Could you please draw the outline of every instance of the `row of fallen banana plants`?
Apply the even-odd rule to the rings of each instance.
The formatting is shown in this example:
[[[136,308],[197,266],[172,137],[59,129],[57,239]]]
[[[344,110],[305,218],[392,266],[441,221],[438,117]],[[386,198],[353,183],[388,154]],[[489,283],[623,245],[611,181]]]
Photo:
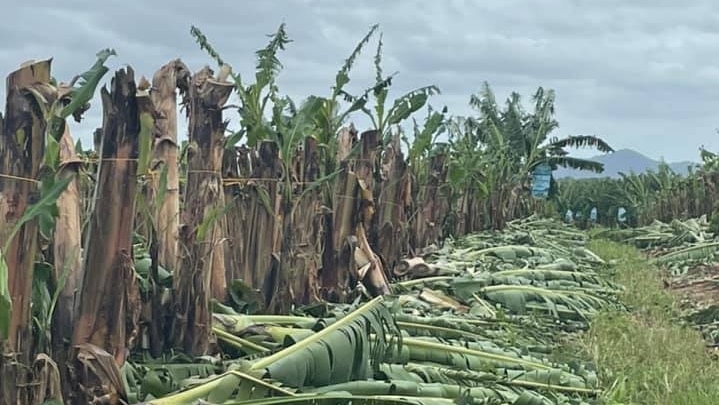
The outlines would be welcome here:
[[[436,404],[463,403],[532,405],[569,404],[593,404],[602,393],[592,363],[565,353],[563,343],[585,328],[593,315],[606,308],[623,309],[615,297],[620,287],[609,282],[604,275],[608,264],[585,247],[587,235],[557,222],[532,218],[511,223],[505,232],[472,235],[448,242],[404,269],[402,279],[394,282],[392,295],[341,305],[321,304],[300,309],[289,315],[240,314],[233,308],[215,302],[213,330],[222,350],[223,358],[148,360],[127,363],[122,372],[130,402],[156,404],[181,404],[201,402],[217,404],[389,403]]]
[[[688,244],[699,244],[712,241],[715,235],[709,231],[709,223],[706,216],[698,218],[694,218],[683,221],[674,218],[670,223],[666,223],[656,220],[646,226],[634,228],[614,229],[607,229],[597,235],[632,244],[639,248],[645,249],[670,248],[677,247]]]
[[[655,264],[669,269],[675,276],[683,274],[696,265],[711,263],[716,261],[719,250],[719,241],[709,228],[710,226],[706,216],[681,221],[676,219],[667,224],[656,220],[647,226],[628,229],[608,229],[598,233],[597,236],[631,244],[649,253],[652,257]]]
[[[684,221],[674,220],[669,223],[655,221],[649,225],[641,228],[617,230],[605,230],[597,235],[631,244],[647,252],[654,264],[665,270],[672,279],[671,283],[673,287],[684,284],[711,285],[716,282],[715,276],[708,278],[700,272],[692,271],[701,267],[719,267],[719,238],[710,231],[710,224],[705,216]],[[711,346],[716,347],[719,343],[719,303],[711,304],[697,302],[691,296],[680,299],[680,305],[683,321],[700,331]]]

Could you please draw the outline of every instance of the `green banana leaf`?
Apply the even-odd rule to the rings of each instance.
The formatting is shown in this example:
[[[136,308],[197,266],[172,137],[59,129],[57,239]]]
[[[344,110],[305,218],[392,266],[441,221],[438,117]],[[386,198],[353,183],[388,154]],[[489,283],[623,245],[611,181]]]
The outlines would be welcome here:
[[[713,242],[690,247],[661,256],[654,259],[654,263],[659,264],[667,264],[682,261],[706,260],[715,257],[719,248],[719,242]]]

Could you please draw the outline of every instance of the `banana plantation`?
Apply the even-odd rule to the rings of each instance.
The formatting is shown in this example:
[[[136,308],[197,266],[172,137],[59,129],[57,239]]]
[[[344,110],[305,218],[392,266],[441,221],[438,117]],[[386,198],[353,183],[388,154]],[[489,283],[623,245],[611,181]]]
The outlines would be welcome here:
[[[528,104],[515,92],[499,103],[486,82],[468,100],[474,114],[461,117],[431,106],[431,98],[441,90],[430,83],[390,100],[393,76],[382,71],[383,38],[375,25],[349,52],[324,94],[293,100],[278,89],[282,52],[291,42],[283,24],[254,56],[254,75],[240,77],[196,26],[189,31],[211,64],[194,72],[178,58],[143,76],[128,66],[111,73],[106,61],[119,57],[112,48],[100,51],[94,65],[66,83],[51,76],[52,60],[29,61],[8,75],[5,111],[0,124],[0,404],[460,404],[571,405],[615,404],[607,394],[618,379],[599,371],[602,365],[576,345],[598,314],[631,312],[620,296],[625,287],[614,280],[616,261],[602,258],[589,247],[591,239],[610,239],[646,250],[652,264],[669,270],[679,291],[680,278],[712,263],[718,247],[709,220],[716,195],[716,156],[705,151],[703,167],[681,180],[668,171],[613,180],[551,183],[546,199],[533,193],[533,175],[539,167],[602,171],[601,164],[571,156],[568,149],[585,147],[611,153],[609,144],[594,135],[557,136],[553,91],[539,87]],[[558,209],[585,204],[607,212],[626,205],[639,228],[588,232],[553,219]],[[709,341],[719,340],[710,302],[683,317]],[[102,114],[102,126],[91,135],[95,145],[86,148],[70,130],[91,108]],[[353,66],[369,51],[376,77],[350,91]],[[370,120],[369,129],[357,131],[352,122],[360,117]],[[704,215],[701,219],[681,222],[673,218]],[[89,106],[98,92],[102,106]],[[183,113],[189,127],[177,128]]]
[[[715,203],[719,197],[719,156],[702,148],[700,156],[703,163],[689,168],[688,174],[680,175],[672,171],[668,165],[662,163],[657,170],[643,173],[620,173],[620,179],[601,178],[593,179],[563,179],[559,181],[553,204],[560,213],[570,209],[576,212],[589,213],[593,206],[598,210],[598,222],[606,226],[616,226],[616,214],[619,207],[623,207],[627,210],[629,223],[633,226],[643,226],[651,224],[655,220],[669,222],[675,219],[684,219],[697,218],[705,215],[710,217],[716,208]]]

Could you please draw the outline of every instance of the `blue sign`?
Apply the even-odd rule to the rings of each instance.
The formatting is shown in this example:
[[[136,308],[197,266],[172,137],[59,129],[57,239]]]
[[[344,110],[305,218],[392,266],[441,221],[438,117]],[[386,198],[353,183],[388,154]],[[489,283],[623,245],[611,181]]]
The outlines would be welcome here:
[[[552,171],[550,166],[546,163],[542,163],[536,166],[533,172],[532,195],[535,198],[544,198],[548,197],[550,187],[551,175]]]

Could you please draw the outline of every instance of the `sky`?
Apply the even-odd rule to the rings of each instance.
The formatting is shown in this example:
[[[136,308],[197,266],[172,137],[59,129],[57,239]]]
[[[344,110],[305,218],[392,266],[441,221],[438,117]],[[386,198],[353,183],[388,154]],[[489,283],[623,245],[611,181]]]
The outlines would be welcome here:
[[[632,148],[652,158],[670,161],[697,160],[700,145],[719,152],[719,28],[719,9],[712,1],[620,0],[485,0],[481,1],[337,0],[190,1],[184,0],[27,1],[3,0],[2,10],[5,17],[0,27],[0,74],[7,75],[26,60],[53,58],[53,76],[65,82],[93,64],[98,50],[113,47],[118,54],[106,63],[114,70],[131,65],[138,76],[150,77],[164,64],[179,57],[194,71],[215,63],[197,46],[189,31],[192,25],[199,27],[226,61],[245,77],[254,69],[255,51],[265,46],[268,36],[284,21],[292,42],[279,57],[285,68],[278,79],[280,91],[298,101],[309,95],[328,95],[338,68],[373,24],[378,24],[383,35],[384,73],[397,72],[390,94],[396,97],[423,85],[437,84],[442,93],[429,99],[436,110],[446,105],[453,115],[472,115],[468,100],[487,81],[502,101],[513,91],[522,94],[529,108],[531,95],[540,86],[556,91],[556,116],[560,124],[554,136],[586,134],[600,136],[616,149]],[[377,39],[373,39],[352,71],[349,89],[356,92],[374,84],[372,62]],[[97,98],[82,124],[73,124],[73,135],[91,146],[93,128],[101,126],[101,110]],[[355,120],[359,129],[368,123],[358,115]],[[4,81],[0,81],[0,92],[4,93]],[[229,119],[237,114],[228,110]]]

